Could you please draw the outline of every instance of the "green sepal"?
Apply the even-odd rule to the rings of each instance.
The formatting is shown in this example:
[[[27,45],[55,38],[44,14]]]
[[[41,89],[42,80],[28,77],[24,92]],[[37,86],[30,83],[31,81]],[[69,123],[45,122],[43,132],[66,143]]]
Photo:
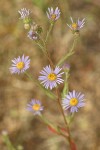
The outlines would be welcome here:
[[[30,24],[32,22],[31,18],[25,18],[24,20],[23,18],[23,23],[26,24]]]

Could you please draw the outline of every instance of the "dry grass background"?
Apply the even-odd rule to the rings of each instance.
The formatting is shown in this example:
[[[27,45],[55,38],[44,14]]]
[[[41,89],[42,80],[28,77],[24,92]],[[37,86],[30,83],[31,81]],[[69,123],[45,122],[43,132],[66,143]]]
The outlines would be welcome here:
[[[32,16],[34,20],[38,23],[44,27],[44,35],[48,26],[48,20],[45,13],[48,7],[52,6],[54,7],[59,6],[62,12],[61,17],[56,23],[52,33],[52,37],[49,42],[48,48],[53,60],[56,64],[63,54],[64,54],[68,51],[72,43],[72,35],[67,26],[66,27],[66,22],[69,22],[69,16],[75,17],[86,18],[86,24],[84,28],[81,33],[80,41],[75,49],[77,53],[70,59],[67,62],[71,64],[70,79],[69,83],[70,87],[70,90],[75,89],[78,91],[82,91],[86,96],[86,107],[82,109],[76,114],[75,118],[71,127],[72,134],[77,144],[79,150],[100,150],[100,123],[99,119],[100,101],[100,38],[100,1],[98,0],[92,1],[94,0],[72,0],[70,1],[64,0],[0,0],[0,132],[3,130],[7,130],[11,140],[15,147],[19,144],[23,145],[24,150],[63,150],[68,149],[66,142],[62,137],[58,137],[54,134],[48,131],[47,127],[30,113],[25,110],[26,104],[33,98],[41,99],[45,108],[44,114],[52,121],[56,121],[61,124],[63,123],[62,117],[57,108],[56,103],[51,100],[33,83],[26,78],[25,75],[10,75],[9,68],[11,64],[11,59],[18,56],[23,54],[31,56],[31,65],[30,72],[37,77],[41,68],[49,63],[44,57],[42,53],[35,44],[35,43],[28,39],[22,23],[19,19],[18,10],[24,7],[28,8],[32,10]],[[7,148],[3,142],[1,134],[0,135],[0,150],[7,150]]]

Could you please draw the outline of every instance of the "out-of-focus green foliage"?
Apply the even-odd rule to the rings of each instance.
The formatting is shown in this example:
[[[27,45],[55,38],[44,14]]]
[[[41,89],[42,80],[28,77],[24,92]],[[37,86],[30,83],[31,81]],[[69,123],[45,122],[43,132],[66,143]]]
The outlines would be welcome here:
[[[45,4],[45,0],[32,0],[33,4],[34,4],[42,9],[43,8]]]

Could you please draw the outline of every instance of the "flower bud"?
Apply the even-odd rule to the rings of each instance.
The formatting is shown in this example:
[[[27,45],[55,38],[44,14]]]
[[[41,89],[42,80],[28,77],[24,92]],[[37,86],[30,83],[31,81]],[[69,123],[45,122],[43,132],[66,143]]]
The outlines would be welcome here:
[[[31,30],[32,30],[38,33],[39,34],[41,34],[42,30],[43,31],[41,26],[36,24],[34,21],[33,24],[31,26]]]
[[[43,30],[42,27],[38,25],[36,30],[38,34],[42,34],[40,33],[44,31]]]
[[[27,36],[32,40],[38,40],[39,38],[39,36],[37,32],[31,30],[29,31]]]
[[[26,24],[28,23],[24,24],[24,27],[26,30],[30,29],[30,24]]]
[[[66,71],[69,71],[70,69],[70,64],[66,63],[63,65],[63,69]]]

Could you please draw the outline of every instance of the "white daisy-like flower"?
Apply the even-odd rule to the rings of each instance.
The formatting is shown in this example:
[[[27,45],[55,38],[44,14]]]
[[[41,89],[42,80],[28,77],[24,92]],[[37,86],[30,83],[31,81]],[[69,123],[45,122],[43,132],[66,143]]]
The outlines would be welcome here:
[[[23,19],[28,18],[31,12],[29,9],[23,8],[22,9],[18,11],[21,16],[20,19]]]
[[[61,78],[63,73],[65,72],[61,72],[61,73],[59,72],[63,69],[58,66],[55,66],[57,67],[53,70],[50,66],[51,65],[47,66],[44,68],[42,68],[44,69],[40,72],[41,76],[40,75],[38,79],[40,80],[44,87],[48,89],[49,87],[52,91],[53,88],[57,86],[57,84],[59,84],[63,83],[64,80]]]
[[[52,8],[48,8],[48,12],[46,12],[47,14],[48,19],[53,20],[51,21],[55,21],[59,19],[60,15],[60,13],[61,13],[59,8],[57,6],[55,10],[51,7]]]
[[[73,31],[78,31],[82,28],[84,27],[85,22],[85,18],[81,20],[78,19],[76,22],[74,22],[72,17],[70,17],[72,23],[69,25],[68,23],[67,26]]]
[[[27,104],[27,109],[28,111],[32,111],[34,115],[40,115],[41,113],[42,110],[43,112],[43,107],[41,103],[41,101],[34,99],[32,99],[30,103]]]
[[[14,58],[12,61],[12,67],[9,68],[10,72],[13,74],[19,73],[18,74],[25,72],[30,66],[30,61],[29,56],[26,56],[25,58],[24,54],[21,58],[20,55],[18,58]]]
[[[74,89],[73,91],[68,93],[65,97],[64,99],[63,97],[62,105],[64,110],[69,110],[71,113],[78,112],[78,108],[85,106],[84,98],[85,100],[84,96],[85,95],[80,93],[82,92],[76,92]]]

